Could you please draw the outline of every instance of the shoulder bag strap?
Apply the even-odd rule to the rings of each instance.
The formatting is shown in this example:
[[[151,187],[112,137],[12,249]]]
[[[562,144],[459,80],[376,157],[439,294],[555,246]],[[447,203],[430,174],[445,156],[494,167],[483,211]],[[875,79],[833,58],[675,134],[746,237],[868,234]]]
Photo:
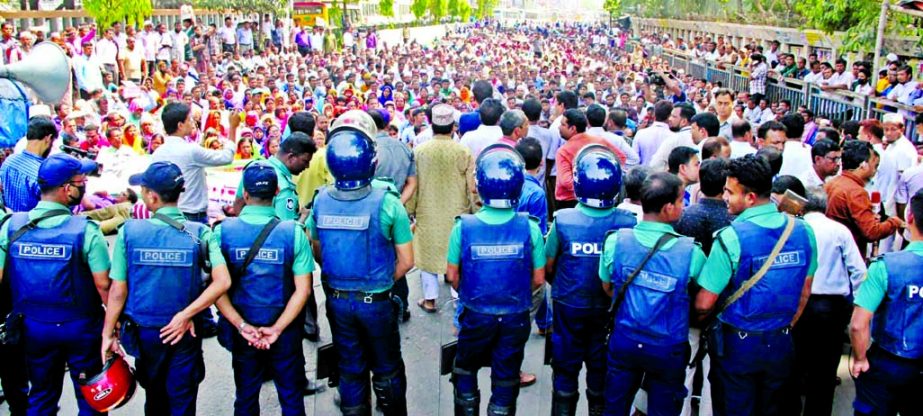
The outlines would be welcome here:
[[[789,238],[795,225],[795,221],[793,217],[786,215],[787,221],[784,231],[771,252],[769,256],[757,273],[743,283],[724,303],[721,308],[716,314],[716,316],[724,311],[735,302],[741,298],[744,294],[757,284],[765,275]]]
[[[52,217],[72,214],[70,211],[58,209],[48,211],[41,215],[31,220],[27,224],[16,230],[7,243],[7,248],[29,231],[35,228],[39,222]]]
[[[159,213],[154,213],[151,218],[155,218],[167,224],[173,228],[186,234],[192,238],[196,242],[199,247],[199,257],[201,266],[206,272],[210,271],[211,267],[208,248],[208,242],[201,239],[198,235],[194,235],[186,229],[186,226],[178,221],[166,215]]]
[[[273,219],[264,226],[250,248],[241,268],[241,273],[245,272],[247,268],[255,258],[265,241],[276,226],[281,222],[279,218],[274,217]]]
[[[621,304],[624,300],[628,287],[657,251],[669,241],[677,237],[668,233],[664,233],[657,241],[645,257],[628,277],[622,285],[613,300],[609,310],[609,312],[612,316],[614,318]]]

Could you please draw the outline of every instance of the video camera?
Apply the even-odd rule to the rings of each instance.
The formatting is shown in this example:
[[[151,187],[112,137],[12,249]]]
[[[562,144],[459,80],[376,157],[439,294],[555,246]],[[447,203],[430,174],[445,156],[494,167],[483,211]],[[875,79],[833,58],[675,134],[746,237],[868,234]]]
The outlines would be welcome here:
[[[61,145],[60,150],[65,153],[79,159],[89,159],[95,161],[98,155],[98,152],[87,151],[77,147],[69,146],[65,145]],[[98,169],[97,171],[91,172],[88,176],[100,176]]]

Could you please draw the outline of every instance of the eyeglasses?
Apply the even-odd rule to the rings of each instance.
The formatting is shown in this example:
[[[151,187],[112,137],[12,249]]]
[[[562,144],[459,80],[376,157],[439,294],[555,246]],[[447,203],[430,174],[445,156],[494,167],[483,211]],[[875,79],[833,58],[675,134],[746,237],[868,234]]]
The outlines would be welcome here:
[[[835,163],[839,163],[840,162],[842,158],[840,157],[836,157],[824,156],[824,158],[830,161]]]

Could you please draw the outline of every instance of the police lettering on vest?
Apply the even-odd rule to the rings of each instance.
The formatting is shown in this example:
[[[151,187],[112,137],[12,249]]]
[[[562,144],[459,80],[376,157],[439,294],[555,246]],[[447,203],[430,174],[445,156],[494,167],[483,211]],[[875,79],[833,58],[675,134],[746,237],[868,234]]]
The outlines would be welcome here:
[[[498,260],[509,259],[522,259],[524,244],[507,244],[505,245],[477,245],[471,246],[471,255],[474,260],[490,260],[494,259]]]
[[[39,260],[44,259],[55,259],[66,260],[70,258],[71,250],[68,246],[56,244],[44,244],[24,243],[18,245],[17,254],[18,252],[19,257],[35,259]]]
[[[571,242],[571,248],[570,253],[572,256],[587,257],[599,257],[602,253],[602,245],[598,243],[578,242]]]
[[[134,248],[131,253],[133,260],[136,264],[152,265],[157,266],[192,266],[191,258],[192,250],[186,250],[149,249],[146,248]]]

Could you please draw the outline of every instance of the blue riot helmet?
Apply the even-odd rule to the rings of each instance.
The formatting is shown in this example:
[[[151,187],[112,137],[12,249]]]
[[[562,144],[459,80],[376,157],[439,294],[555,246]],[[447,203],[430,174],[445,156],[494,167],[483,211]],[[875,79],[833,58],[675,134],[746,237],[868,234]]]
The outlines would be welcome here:
[[[347,191],[359,189],[369,185],[373,179],[377,164],[377,155],[375,145],[371,137],[359,129],[349,128],[338,128],[331,132],[326,148],[326,159],[329,170],[335,180],[335,189]]]
[[[476,186],[484,205],[496,208],[512,208],[516,206],[521,195],[524,182],[524,163],[520,155],[511,146],[497,143],[483,149],[476,162]]]
[[[607,147],[597,144],[592,144],[584,147],[578,152],[574,166],[574,191],[579,202],[590,207],[599,208],[609,208],[615,206],[617,197],[620,191],[622,183],[622,171],[616,155]]]

